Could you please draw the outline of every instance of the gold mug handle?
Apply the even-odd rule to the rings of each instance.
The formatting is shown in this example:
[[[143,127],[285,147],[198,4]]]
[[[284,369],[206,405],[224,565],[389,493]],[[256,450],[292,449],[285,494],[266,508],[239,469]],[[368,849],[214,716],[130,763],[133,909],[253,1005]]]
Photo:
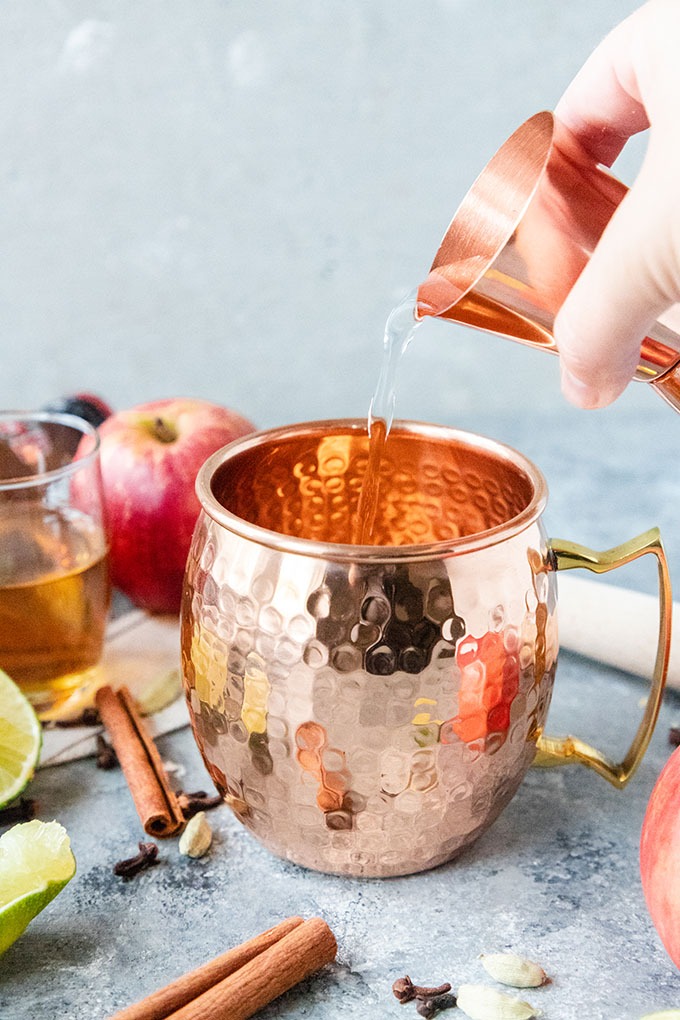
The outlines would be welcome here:
[[[633,561],[646,554],[653,554],[657,560],[659,583],[659,632],[656,658],[650,691],[642,719],[631,744],[622,762],[614,763],[602,752],[576,737],[556,737],[540,734],[534,764],[545,767],[574,763],[581,763],[593,769],[619,789],[623,787],[633,775],[642,759],[650,741],[657,719],[665,686],[669,660],[671,635],[672,599],[669,571],[659,529],[653,528],[643,534],[613,549],[597,552],[578,544],[557,539],[549,540],[549,555],[552,570],[565,570],[583,568],[601,574]]]

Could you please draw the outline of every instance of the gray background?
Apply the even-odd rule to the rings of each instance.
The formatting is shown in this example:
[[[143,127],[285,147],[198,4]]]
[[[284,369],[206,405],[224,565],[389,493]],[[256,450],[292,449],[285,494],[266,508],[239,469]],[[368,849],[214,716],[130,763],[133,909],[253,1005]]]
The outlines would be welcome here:
[[[594,46],[635,4],[629,0],[331,0],[305,3],[288,0],[14,0],[0,6],[0,407],[37,407],[61,394],[92,389],[120,408],[159,397],[190,394],[236,407],[260,428],[316,418],[366,414],[379,371],[385,319],[396,302],[422,279],[454,210],[489,157],[526,116],[553,105]],[[559,392],[557,359],[464,327],[431,320],[422,324],[397,373],[396,415],[492,432],[538,461],[550,485],[549,530],[589,544],[615,545],[625,538],[620,511],[625,500],[637,532],[659,523],[680,566],[680,536],[675,521],[678,418],[648,387],[635,383],[611,409],[587,413],[569,407]],[[634,139],[617,164],[618,175],[631,184],[644,149],[644,139]],[[605,501],[588,499],[580,480],[598,474],[608,481]]]
[[[263,427],[307,418],[365,414],[378,369],[385,318],[396,301],[419,282],[458,203],[482,166],[512,130],[538,109],[551,107],[596,42],[635,5],[629,0],[326,0],[140,0],[5,0],[0,9],[0,407],[37,406],[62,393],[91,388],[120,408],[159,396],[195,395],[235,406]],[[407,356],[396,411],[405,417],[455,423],[461,413],[492,406],[534,413],[560,402],[554,359],[446,324],[426,323]],[[637,386],[624,405],[648,409],[651,397]],[[631,181],[638,149],[623,160],[620,175]]]

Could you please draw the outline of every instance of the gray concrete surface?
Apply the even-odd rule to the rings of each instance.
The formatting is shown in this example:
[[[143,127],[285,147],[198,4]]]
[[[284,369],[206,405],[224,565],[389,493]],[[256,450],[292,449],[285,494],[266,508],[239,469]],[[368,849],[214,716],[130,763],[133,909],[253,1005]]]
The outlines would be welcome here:
[[[416,1016],[412,1006],[401,1007],[390,992],[392,982],[405,973],[422,982],[485,980],[476,955],[483,951],[514,950],[538,959],[554,979],[552,985],[525,995],[550,1020],[636,1020],[654,1009],[680,1007],[680,974],[665,953],[646,911],[638,871],[639,832],[651,789],[669,753],[668,727],[680,723],[680,695],[668,692],[650,749],[630,784],[621,792],[582,768],[531,770],[514,800],[490,830],[456,861],[420,875],[386,880],[355,880],[312,873],[275,858],[262,848],[224,807],[210,814],[217,838],[209,857],[192,862],[178,856],[176,840],[159,841],[162,864],[126,884],[112,874],[114,862],[132,853],[143,834],[121,773],[97,771],[92,759],[40,771],[28,791],[39,800],[42,819],[58,818],[68,829],[79,866],[75,878],[0,960],[0,1016],[5,1020],[99,1020],[290,914],[323,915],[340,944],[337,964],[284,997],[260,1016],[335,1020]],[[605,548],[658,523],[668,537],[672,572],[679,577],[680,553],[677,537],[677,466],[680,459],[680,433],[670,412],[659,401],[657,415],[619,415],[614,429],[599,415],[524,417],[485,414],[462,421],[529,451],[547,474],[552,492],[545,518],[549,533]],[[645,682],[563,652],[559,664],[548,728],[555,733],[573,732],[620,759],[636,728],[647,686]],[[209,782],[188,728],[158,741],[163,756],[185,770],[176,780],[185,789],[202,788]],[[655,590],[655,568],[650,562],[634,580],[638,587]],[[632,583],[627,567],[619,580]]]

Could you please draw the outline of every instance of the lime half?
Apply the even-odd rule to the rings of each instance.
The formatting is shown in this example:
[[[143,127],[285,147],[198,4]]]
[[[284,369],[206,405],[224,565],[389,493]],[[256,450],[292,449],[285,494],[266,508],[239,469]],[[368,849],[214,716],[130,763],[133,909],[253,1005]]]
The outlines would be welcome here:
[[[29,923],[63,888],[75,873],[76,865],[67,832],[61,824],[55,821],[47,822],[33,820],[12,827],[0,837],[0,953],[4,952],[23,932]]]
[[[42,729],[33,708],[14,682],[0,669],[0,809],[19,795],[32,777],[40,752],[42,740]]]

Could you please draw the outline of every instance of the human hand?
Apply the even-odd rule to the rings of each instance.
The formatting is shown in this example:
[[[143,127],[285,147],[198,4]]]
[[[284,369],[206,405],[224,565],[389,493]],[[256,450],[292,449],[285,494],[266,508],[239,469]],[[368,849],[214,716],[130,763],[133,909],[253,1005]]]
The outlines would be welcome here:
[[[563,394],[578,407],[602,407],[612,402],[626,387],[638,365],[641,342],[655,320],[680,300],[680,123],[677,116],[680,99],[680,3],[676,0],[650,0],[614,29],[597,47],[567,89],[554,111],[597,162],[610,166],[631,136],[650,127],[647,150],[639,175],[609,223],[591,257],[555,319],[554,334],[560,352]]]

